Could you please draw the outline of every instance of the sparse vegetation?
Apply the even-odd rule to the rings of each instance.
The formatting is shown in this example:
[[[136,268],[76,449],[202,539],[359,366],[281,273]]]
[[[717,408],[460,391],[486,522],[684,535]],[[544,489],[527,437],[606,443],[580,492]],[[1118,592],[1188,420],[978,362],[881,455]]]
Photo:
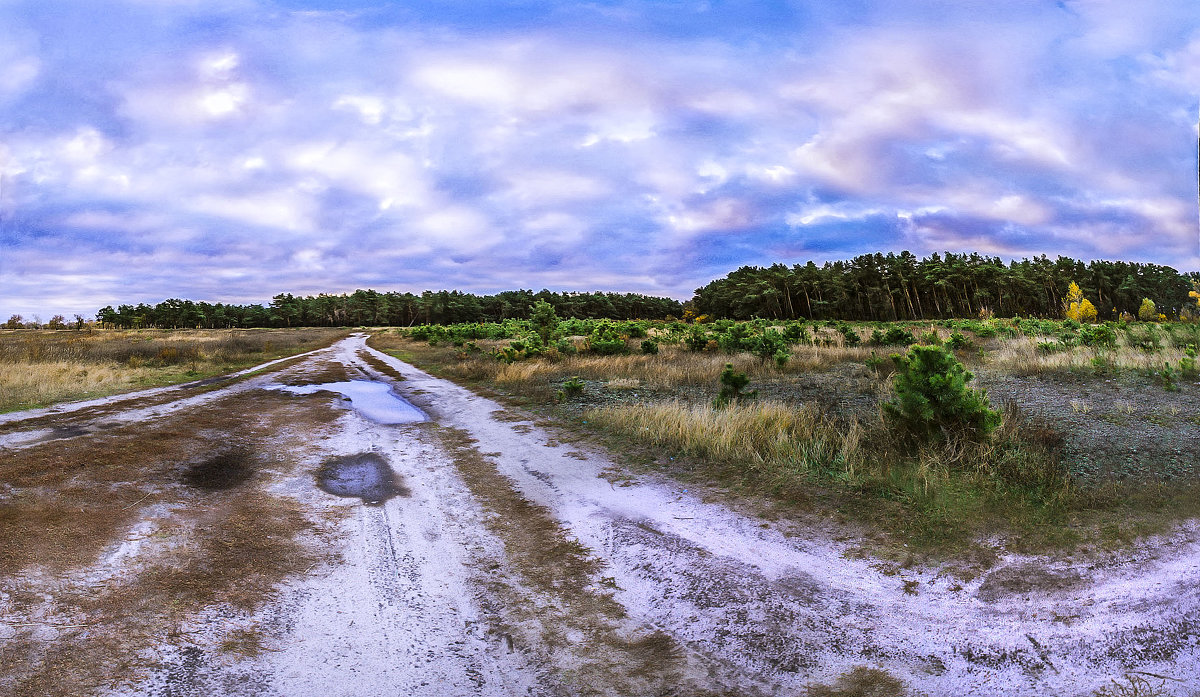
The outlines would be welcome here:
[[[234,371],[259,363],[321,347],[344,335],[343,331],[326,329],[294,330],[87,331],[77,332],[31,331],[0,332],[0,412],[33,407],[59,401],[102,396],[141,388],[189,381]]]
[[[1196,473],[1186,462],[1146,463],[1136,445],[1124,456],[1119,435],[1106,439],[1098,450],[1073,430],[1041,416],[1026,416],[1013,404],[991,405],[982,392],[968,389],[971,374],[985,374],[987,383],[1034,375],[1073,381],[1106,380],[1132,385],[1161,383],[1164,362],[1170,363],[1172,384],[1191,391],[1182,378],[1189,344],[1198,341],[1192,325],[1025,319],[971,319],[917,323],[777,322],[637,323],[660,346],[657,354],[608,352],[589,341],[576,353],[553,352],[510,363],[430,346],[405,337],[463,334],[524,336],[530,332],[521,322],[396,330],[374,336],[371,344],[447,376],[501,390],[527,406],[543,409],[571,376],[606,386],[562,403],[558,416],[583,422],[599,434],[619,434],[622,443],[637,441],[688,463],[684,473],[797,506],[834,506],[841,515],[865,518],[918,548],[961,549],[979,536],[1008,530],[1012,548],[1038,549],[1102,539],[1103,521],[1122,520],[1122,534],[1142,535],[1196,508],[1187,501]],[[1061,413],[1123,429],[1140,428],[1129,401],[1118,398],[1116,411],[1072,396],[1061,401]],[[596,337],[628,347],[633,323],[563,319],[557,331],[563,336]],[[791,358],[786,363],[764,360],[767,345],[781,341]],[[919,335],[937,343],[883,355],[878,346],[910,347]],[[759,393],[755,402],[737,398],[751,386]],[[1173,429],[1191,421],[1182,415],[1165,423]],[[859,347],[850,335],[873,337]],[[484,349],[504,339],[479,339]]]

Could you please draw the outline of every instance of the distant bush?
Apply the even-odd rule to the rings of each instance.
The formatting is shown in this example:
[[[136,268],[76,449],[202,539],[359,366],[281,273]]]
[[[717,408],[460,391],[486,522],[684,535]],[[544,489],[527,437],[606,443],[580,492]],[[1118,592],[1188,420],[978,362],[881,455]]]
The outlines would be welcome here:
[[[707,349],[710,338],[708,332],[700,327],[693,326],[683,340],[689,351],[697,352],[701,352]]]
[[[970,347],[971,341],[963,334],[957,331],[952,333],[945,343],[948,348],[953,351],[957,351],[966,349]]]
[[[872,332],[871,343],[877,345],[910,345],[916,343],[916,339],[910,331],[896,326],[890,326],[886,332],[877,329]]]
[[[625,338],[620,335],[614,326],[606,324],[601,324],[596,327],[589,338],[589,349],[599,355],[614,355],[628,353],[628,348]]]
[[[748,345],[750,352],[764,362],[774,359],[778,360],[781,355],[784,364],[790,356],[787,340],[779,333],[773,330],[767,329],[757,336],[743,342]]]
[[[717,338],[718,343],[721,350],[727,353],[737,353],[743,351],[753,351],[754,345],[754,340],[750,335],[750,326],[744,324],[735,324],[725,329]]]
[[[1193,345],[1188,345],[1185,350],[1185,354],[1180,360],[1180,373],[1184,379],[1193,380],[1198,377],[1196,362],[1197,348]]]
[[[792,343],[798,343],[807,342],[809,339],[807,328],[802,323],[793,322],[784,327],[783,337]]]
[[[659,353],[659,344],[651,339],[645,339],[640,343],[641,353],[647,355],[655,355]]]
[[[986,438],[1000,424],[1000,413],[990,408],[985,391],[975,391],[966,386],[973,376],[945,347],[916,345],[910,348],[893,383],[894,398],[882,405],[885,416],[892,425],[903,433],[924,441],[943,440],[949,437],[964,436],[974,439]]]
[[[1079,335],[1079,339],[1080,343],[1086,346],[1094,346],[1110,348],[1114,347],[1116,343],[1116,334],[1110,326],[1106,325],[1082,326]]]

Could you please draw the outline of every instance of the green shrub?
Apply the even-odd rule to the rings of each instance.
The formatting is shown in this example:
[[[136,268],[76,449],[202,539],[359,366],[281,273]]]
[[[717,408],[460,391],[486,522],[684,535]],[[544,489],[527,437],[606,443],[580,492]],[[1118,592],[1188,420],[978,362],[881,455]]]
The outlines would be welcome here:
[[[878,345],[910,345],[916,343],[916,339],[910,331],[896,326],[890,326],[886,332],[877,329],[872,332],[871,343]]]
[[[561,338],[555,342],[554,347],[563,356],[574,355],[578,352],[578,349],[573,342],[565,338]]]
[[[1193,345],[1188,345],[1184,353],[1186,354],[1180,360],[1180,373],[1184,379],[1193,380],[1198,377],[1196,362],[1197,348]]]
[[[945,343],[948,348],[953,351],[963,350],[969,348],[971,344],[970,340],[962,333],[957,331],[952,333]]]
[[[768,329],[757,336],[742,342],[749,347],[750,352],[764,362],[783,354],[785,364],[790,355],[787,340],[776,331]]]
[[[851,347],[858,346],[861,342],[861,337],[855,329],[849,325],[844,324],[839,327],[839,329],[845,340],[845,345]]]
[[[727,353],[737,353],[743,351],[754,351],[755,338],[750,337],[750,327],[745,324],[736,324],[729,327],[717,337],[718,344],[721,350]]]
[[[710,337],[707,331],[700,327],[693,326],[683,341],[690,351],[699,352],[706,350]]]
[[[530,325],[537,334],[543,346],[548,346],[559,324],[559,320],[553,306],[542,300],[538,300],[530,309]]]
[[[1108,348],[1114,347],[1116,343],[1116,334],[1110,326],[1105,325],[1083,326],[1079,333],[1079,339],[1080,343],[1086,346],[1096,346]]]
[[[625,339],[621,336],[616,328],[609,324],[598,324],[589,338],[589,347],[591,351],[599,355],[614,355],[628,353],[628,347]]]
[[[719,379],[721,387],[718,395],[714,401],[714,407],[721,408],[743,399],[751,399],[757,396],[757,390],[746,392],[741,391],[749,384],[749,379],[745,373],[734,371],[733,365],[727,363]]]
[[[649,339],[645,339],[640,343],[641,353],[647,355],[657,355],[659,352],[659,344],[653,340]]]
[[[576,376],[567,380],[562,383],[561,394],[567,398],[572,398],[577,397],[583,394],[585,386],[585,382]]]
[[[1155,376],[1166,391],[1179,391],[1178,380],[1178,372],[1168,363],[1164,362],[1162,369],[1154,371]]]
[[[784,329],[783,336],[791,343],[803,343],[809,340],[807,328],[801,324],[793,322],[787,325]]]
[[[985,391],[976,391],[965,386],[974,376],[944,347],[915,345],[910,348],[893,383],[894,398],[882,405],[885,417],[901,433],[924,441],[943,440],[949,437],[962,436],[977,440],[987,438],[1001,421],[999,412],[990,408]]]

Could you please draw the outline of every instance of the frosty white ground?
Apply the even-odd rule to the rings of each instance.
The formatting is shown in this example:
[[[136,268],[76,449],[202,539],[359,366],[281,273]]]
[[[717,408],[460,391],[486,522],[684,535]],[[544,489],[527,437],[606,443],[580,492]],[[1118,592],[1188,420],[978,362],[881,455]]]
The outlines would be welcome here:
[[[936,567],[887,572],[870,559],[847,558],[851,542],[834,542],[821,533],[747,516],[720,503],[703,501],[676,481],[643,475],[617,487],[603,473],[620,468],[619,455],[559,442],[563,437],[529,421],[512,421],[499,404],[367,347],[361,335],[314,353],[308,360],[335,360],[403,395],[429,415],[430,423],[387,425],[349,407],[328,433],[313,434],[312,469],[331,456],[369,451],[384,455],[412,493],[375,508],[327,496],[302,477],[274,483],[315,511],[351,506],[342,528],[342,562],[319,566],[290,581],[256,619],[270,630],[272,650],[252,659],[212,655],[204,633],[224,621],[221,607],[196,618],[191,644],[164,647],[156,658],[164,666],[136,694],[337,695],[462,695],[571,694],[571,659],[587,653],[586,645],[567,652],[535,644],[537,618],[505,617],[510,592],[530,594],[532,608],[554,604],[523,583],[496,531],[513,521],[494,520],[473,494],[434,429],[454,428],[468,433],[519,495],[549,511],[566,534],[603,561],[612,592],[627,614],[622,632],[661,632],[678,647],[679,695],[702,689],[746,694],[803,695],[807,684],[830,681],[857,666],[880,667],[900,679],[915,693],[935,695],[1087,695],[1132,670],[1167,676],[1167,687],[1186,695],[1200,683],[1200,527],[1189,522],[1168,535],[1109,556],[1072,559],[1006,557],[984,577],[962,583]],[[189,400],[210,399],[221,391],[107,417],[111,420],[167,418]],[[406,378],[398,382],[369,367],[364,354],[384,362]],[[269,374],[224,389],[253,390],[271,385]],[[628,684],[590,686],[602,693],[628,694]],[[5,444],[12,449],[37,440],[16,433]],[[127,559],[137,550],[121,549],[114,556]]]

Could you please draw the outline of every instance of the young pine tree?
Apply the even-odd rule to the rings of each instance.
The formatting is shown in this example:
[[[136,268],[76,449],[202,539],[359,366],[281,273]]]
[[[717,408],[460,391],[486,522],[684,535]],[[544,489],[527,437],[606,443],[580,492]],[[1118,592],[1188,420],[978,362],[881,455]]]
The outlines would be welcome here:
[[[898,363],[899,371],[893,382],[894,398],[882,405],[885,417],[897,428],[906,434],[921,440],[932,441],[942,440],[954,434],[974,439],[985,439],[1000,423],[1000,413],[990,408],[985,391],[976,391],[965,386],[974,377],[944,346],[914,345]]]

